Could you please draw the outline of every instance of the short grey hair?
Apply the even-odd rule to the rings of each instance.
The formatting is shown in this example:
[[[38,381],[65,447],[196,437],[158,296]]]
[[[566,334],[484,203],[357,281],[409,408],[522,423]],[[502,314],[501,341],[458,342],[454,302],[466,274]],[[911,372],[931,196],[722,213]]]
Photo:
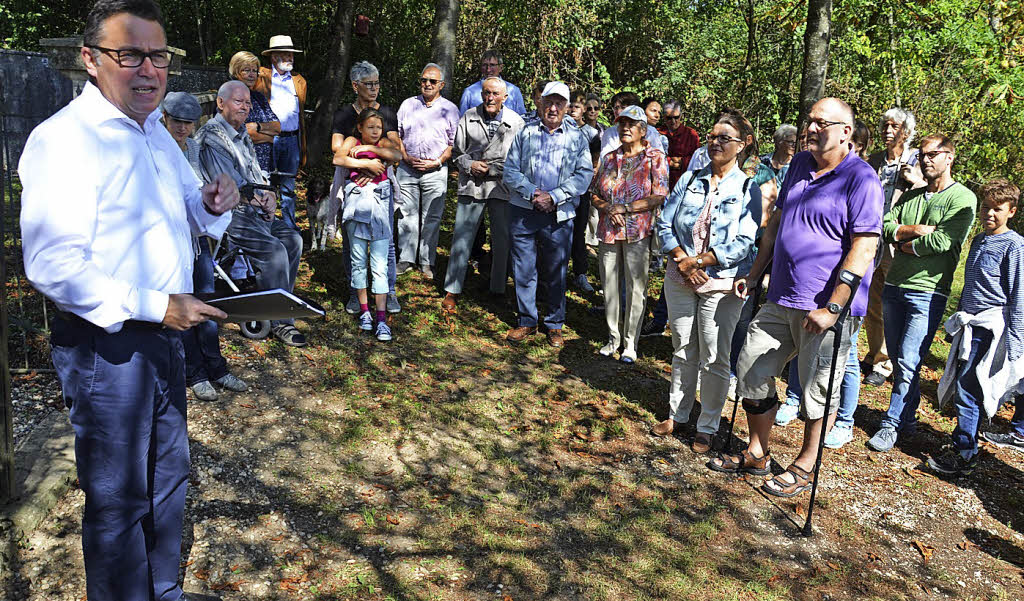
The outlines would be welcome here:
[[[670,110],[681,110],[681,103],[677,100],[670,100],[663,104],[663,112],[666,112]]]
[[[356,62],[349,70],[349,77],[352,82],[361,82],[371,77],[379,77],[379,71],[374,65],[367,61]]]
[[[248,93],[249,91],[248,87],[241,81],[232,79],[227,81],[220,86],[217,93],[217,98],[226,100],[229,99],[235,89],[240,87]]]
[[[773,134],[773,140],[776,145],[778,145],[788,137],[791,136],[797,136],[798,132],[797,128],[791,124],[780,124]]]
[[[482,84],[488,81],[495,81],[499,83],[504,94],[508,94],[507,86],[505,82],[501,77],[493,76],[489,76],[482,81],[481,88],[482,91]]]
[[[429,69],[434,68],[438,70],[441,76],[441,82],[446,80],[444,69],[440,65],[436,63],[430,62],[425,65],[421,71],[421,76],[425,71]]]
[[[911,111],[898,107],[893,107],[885,112],[882,116],[880,123],[880,127],[884,131],[886,124],[891,120],[901,125],[906,134],[905,146],[910,146],[916,134],[916,119]]]

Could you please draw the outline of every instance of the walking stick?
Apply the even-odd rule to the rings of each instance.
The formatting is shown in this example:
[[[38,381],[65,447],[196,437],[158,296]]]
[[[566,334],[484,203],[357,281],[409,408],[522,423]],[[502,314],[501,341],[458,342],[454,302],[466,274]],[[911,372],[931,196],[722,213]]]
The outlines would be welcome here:
[[[841,309],[837,320],[829,330],[834,333],[832,359],[826,393],[824,412],[813,474],[814,478],[812,482],[810,499],[805,523],[801,534],[806,537],[812,536],[812,528],[811,523],[823,453],[834,387],[836,368],[839,361],[839,350],[843,327],[862,278],[845,269],[839,273],[839,280],[849,286],[851,291],[847,301]]]

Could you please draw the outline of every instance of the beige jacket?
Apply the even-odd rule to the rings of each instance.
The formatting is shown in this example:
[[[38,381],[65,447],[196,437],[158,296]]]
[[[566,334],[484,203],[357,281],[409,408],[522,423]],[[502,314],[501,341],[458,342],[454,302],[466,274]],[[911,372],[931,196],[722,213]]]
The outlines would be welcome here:
[[[501,122],[492,139],[488,139],[486,126],[483,119],[483,105],[471,109],[462,116],[458,124],[453,151],[453,157],[459,173],[458,184],[458,195],[479,199],[497,199],[508,200],[510,192],[502,180],[505,158],[515,136],[524,125],[523,119],[507,107],[503,109],[499,118]],[[489,163],[489,170],[487,174],[480,177],[472,175],[470,167],[473,162],[480,160]]]

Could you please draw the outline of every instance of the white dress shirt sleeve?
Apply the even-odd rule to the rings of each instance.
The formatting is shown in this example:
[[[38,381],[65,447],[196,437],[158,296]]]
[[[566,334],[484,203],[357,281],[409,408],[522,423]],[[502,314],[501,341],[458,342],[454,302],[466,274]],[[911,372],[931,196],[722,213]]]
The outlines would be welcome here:
[[[231,221],[231,210],[219,216],[214,215],[206,210],[202,201],[202,182],[188,163],[182,152],[183,165],[179,162],[178,169],[181,176],[181,184],[183,189],[190,229],[194,237],[203,236],[219,239],[223,236]]]
[[[23,185],[21,219],[24,263],[28,280],[61,309],[75,314],[111,332],[119,331],[124,321],[131,319],[162,322],[168,305],[168,294],[155,290],[138,288],[127,282],[115,279],[90,260],[90,242],[97,225],[99,213],[98,192],[102,170],[93,147],[97,142],[74,128],[59,131],[43,123],[29,138],[19,164],[19,174]]]

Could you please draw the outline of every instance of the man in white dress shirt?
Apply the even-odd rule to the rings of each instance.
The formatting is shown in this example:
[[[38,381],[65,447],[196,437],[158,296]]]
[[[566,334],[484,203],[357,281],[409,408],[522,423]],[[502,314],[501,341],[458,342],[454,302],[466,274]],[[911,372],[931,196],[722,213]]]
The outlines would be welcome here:
[[[238,203],[238,189],[225,175],[203,187],[159,118],[170,59],[159,7],[150,0],[98,0],[87,18],[81,56],[91,80],[78,98],[33,131],[18,166],[23,185],[21,222],[26,273],[33,285],[56,304],[59,314],[52,324],[52,355],[75,431],[78,477],[86,498],[81,532],[88,598],[107,601],[176,601],[186,598],[178,583],[181,539],[189,465],[182,331],[211,318],[220,319],[227,315],[192,296],[193,235],[221,236],[230,222],[230,210]]]

